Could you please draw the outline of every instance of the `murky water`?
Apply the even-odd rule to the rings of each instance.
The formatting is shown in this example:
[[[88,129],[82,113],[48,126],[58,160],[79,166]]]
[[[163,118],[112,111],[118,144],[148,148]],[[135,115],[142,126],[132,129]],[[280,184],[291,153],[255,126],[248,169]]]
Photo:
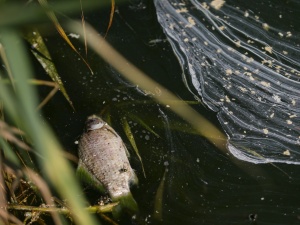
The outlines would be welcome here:
[[[298,59],[299,53],[297,43],[297,15],[291,16],[297,9],[280,1],[272,3],[274,14],[267,17],[264,8],[269,7],[270,3],[248,2],[235,2],[243,5],[231,5],[228,1],[220,10],[204,7],[203,3],[192,1],[172,1],[156,0],[156,9],[150,1],[133,1],[120,6],[107,40],[130,60],[153,78],[185,100],[203,99],[208,109],[200,105],[194,105],[195,110],[204,115],[217,125],[220,123],[230,138],[230,149],[237,157],[253,162],[262,162],[276,160],[298,164],[298,141],[297,118],[299,100],[298,91]],[[255,164],[240,160],[228,153],[222,153],[204,138],[194,132],[191,127],[171,112],[169,108],[155,103],[150,95],[146,95],[135,86],[127,82],[112,68],[90,51],[88,58],[95,75],[91,75],[89,71],[73,52],[58,38],[49,37],[47,43],[52,46],[52,55],[76,109],[74,113],[66,101],[58,95],[44,108],[44,113],[67,151],[77,155],[77,147],[74,143],[82,131],[86,117],[94,113],[107,112],[114,128],[123,138],[131,153],[131,163],[139,178],[139,186],[133,189],[133,194],[140,207],[139,224],[196,224],[298,224],[300,213],[299,201],[300,179],[297,165],[289,164]],[[141,166],[131,147],[120,122],[123,117],[127,119],[135,137],[146,171],[146,179],[143,175]],[[100,30],[106,30],[105,13],[94,12],[86,15],[86,20]],[[84,185],[84,192],[88,197],[90,204],[96,204],[101,195],[96,191]],[[128,217],[119,224],[137,224]],[[270,26],[269,31],[261,28],[262,21]],[[140,121],[145,122],[155,133],[148,130]],[[282,18],[280,19],[276,12],[282,10]],[[188,12],[175,12],[185,7]],[[272,53],[264,48],[268,46],[272,47]],[[290,155],[282,154],[289,149]],[[286,37],[289,30],[293,36]],[[258,157],[253,151],[263,157]]]

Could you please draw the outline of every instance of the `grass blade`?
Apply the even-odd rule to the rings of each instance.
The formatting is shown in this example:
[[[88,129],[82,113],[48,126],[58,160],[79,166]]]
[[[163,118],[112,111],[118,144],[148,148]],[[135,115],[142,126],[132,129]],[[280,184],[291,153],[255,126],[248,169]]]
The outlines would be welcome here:
[[[73,103],[72,102],[69,96],[59,75],[53,62],[50,54],[44,42],[42,37],[37,29],[29,29],[25,34],[25,38],[30,44],[34,49],[32,50],[31,51],[35,57],[39,62],[51,79],[58,85],[59,89],[62,93],[73,109],[74,109]]]
[[[146,175],[143,164],[142,159],[139,153],[134,137],[131,131],[131,129],[126,118],[124,116],[122,119],[123,130],[124,128],[125,133],[131,144],[134,150],[140,161],[142,168],[144,176],[145,178],[146,176]]]
[[[20,118],[18,116],[18,110],[20,110],[20,109],[15,98],[14,97],[15,95],[13,91],[7,86],[6,81],[2,79],[2,75],[0,72],[0,93],[2,106],[4,109],[4,102],[5,104],[5,108],[9,113],[10,111],[10,117],[15,120],[17,124],[20,124],[21,122]]]
[[[6,68],[6,70],[8,74],[10,80],[14,88],[13,80],[13,76],[9,65],[7,59],[4,49],[1,43],[0,44],[0,56]]]
[[[0,133],[0,146],[1,146],[5,157],[8,161],[13,163],[15,165],[20,166],[20,162],[18,158],[15,153],[9,145],[3,138]]]
[[[76,52],[86,65],[89,69],[92,75],[93,74],[94,74],[91,68],[87,62],[81,55],[77,50],[68,37],[65,32],[54,13],[54,12],[49,9],[48,2],[45,0],[38,0],[38,1],[43,8],[44,6],[44,10],[45,9],[48,16],[52,21],[56,28],[56,29],[61,36],[73,50],[74,51]],[[82,35],[84,36],[84,32]]]
[[[156,193],[154,207],[154,211],[153,215],[154,219],[160,222],[162,222],[163,218],[163,197],[165,181],[166,177],[167,169],[165,169],[165,171],[158,188]]]
[[[28,177],[30,177],[30,180],[33,181],[38,188],[42,194],[48,206],[52,204],[51,197],[51,193],[48,186],[44,180],[37,174],[33,171],[28,168],[25,171]],[[54,212],[51,212],[54,222],[58,225],[62,225],[62,223],[57,212],[53,211]]]
[[[94,218],[93,218],[83,210],[84,200],[80,189],[75,177],[75,174],[70,165],[63,156],[63,151],[46,122],[42,122],[40,115],[37,114],[36,108],[38,103],[37,94],[34,86],[26,82],[31,78],[32,73],[24,45],[23,44],[19,33],[11,29],[1,29],[1,39],[2,43],[5,47],[6,54],[14,77],[17,81],[15,84],[16,88],[15,95],[12,92],[4,93],[4,89],[0,88],[0,96],[8,113],[8,114],[15,123],[20,124],[20,128],[25,131],[25,132],[34,144],[36,150],[42,157],[38,157],[39,163],[46,175],[56,189],[64,198],[68,199],[74,220],[76,224],[89,224],[93,225],[97,224]],[[13,104],[10,103],[12,99]]]
[[[82,0],[80,0],[81,15],[82,26],[84,34],[84,38],[85,42],[84,41],[85,48],[86,58],[87,56],[88,50],[86,40],[85,24],[85,20],[83,10],[82,4]]]
[[[149,126],[140,118],[137,116],[133,114],[129,113],[128,116],[132,119],[136,121],[147,130],[153,134],[158,138],[160,138],[160,136]]]
[[[104,38],[107,36],[108,32],[112,25],[114,15],[115,9],[115,0],[111,0],[111,8],[109,21],[106,32]]]

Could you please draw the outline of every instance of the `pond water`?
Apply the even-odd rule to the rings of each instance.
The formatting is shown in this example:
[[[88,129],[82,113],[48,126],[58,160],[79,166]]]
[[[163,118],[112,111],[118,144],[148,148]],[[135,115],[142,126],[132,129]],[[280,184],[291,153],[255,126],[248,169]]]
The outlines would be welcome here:
[[[92,75],[75,53],[58,37],[48,37],[47,43],[51,48],[51,54],[75,107],[75,113],[67,103],[58,93],[44,108],[44,113],[66,150],[73,154],[77,155],[77,147],[74,143],[82,131],[86,117],[95,113],[103,113],[110,116],[111,125],[123,138],[131,153],[131,163],[139,178],[139,186],[132,189],[133,194],[140,207],[139,224],[299,224],[300,220],[300,177],[298,172],[299,148],[298,106],[299,102],[299,29],[297,2],[269,1],[258,2],[228,1],[218,10],[210,6],[210,2],[156,0],[155,7],[151,1],[132,1],[119,6],[107,39],[113,46],[148,75],[173,92],[183,100],[203,100],[204,104],[197,104],[192,107],[225,131],[230,140],[227,153],[222,152],[192,129],[190,125],[181,120],[167,107],[157,104],[151,96],[128,82],[117,72],[91,51],[88,54],[88,60],[95,74]],[[107,25],[109,9],[87,13],[85,19],[104,35]],[[126,118],[131,126],[146,172],[146,178],[121,125],[122,118]],[[100,196],[99,192],[85,186],[84,190],[91,204],[96,204]],[[123,224],[136,224],[129,218],[119,223]],[[75,38],[74,41],[77,46],[81,45]],[[149,127],[155,132],[150,131],[143,123]]]

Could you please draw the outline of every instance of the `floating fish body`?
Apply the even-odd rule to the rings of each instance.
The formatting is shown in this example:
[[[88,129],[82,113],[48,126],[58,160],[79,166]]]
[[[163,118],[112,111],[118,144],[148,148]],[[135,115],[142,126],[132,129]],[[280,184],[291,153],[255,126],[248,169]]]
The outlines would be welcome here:
[[[128,158],[129,154],[122,140],[115,130],[99,117],[94,115],[87,118],[85,130],[79,141],[79,163],[77,171],[78,175],[90,183],[92,183],[102,191],[107,191],[113,201],[119,201],[121,206],[133,212],[137,211],[137,205],[130,192],[130,184],[137,184],[137,178],[133,170],[130,165]]]

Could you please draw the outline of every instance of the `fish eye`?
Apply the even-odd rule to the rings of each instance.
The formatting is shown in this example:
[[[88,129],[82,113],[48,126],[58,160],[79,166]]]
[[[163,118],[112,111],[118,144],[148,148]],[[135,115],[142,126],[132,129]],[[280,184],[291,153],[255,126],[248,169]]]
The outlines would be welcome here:
[[[121,168],[119,171],[120,173],[127,172],[127,169],[125,168]]]
[[[103,127],[106,123],[96,118],[93,118],[89,120],[86,123],[86,127],[87,131],[99,129]]]

